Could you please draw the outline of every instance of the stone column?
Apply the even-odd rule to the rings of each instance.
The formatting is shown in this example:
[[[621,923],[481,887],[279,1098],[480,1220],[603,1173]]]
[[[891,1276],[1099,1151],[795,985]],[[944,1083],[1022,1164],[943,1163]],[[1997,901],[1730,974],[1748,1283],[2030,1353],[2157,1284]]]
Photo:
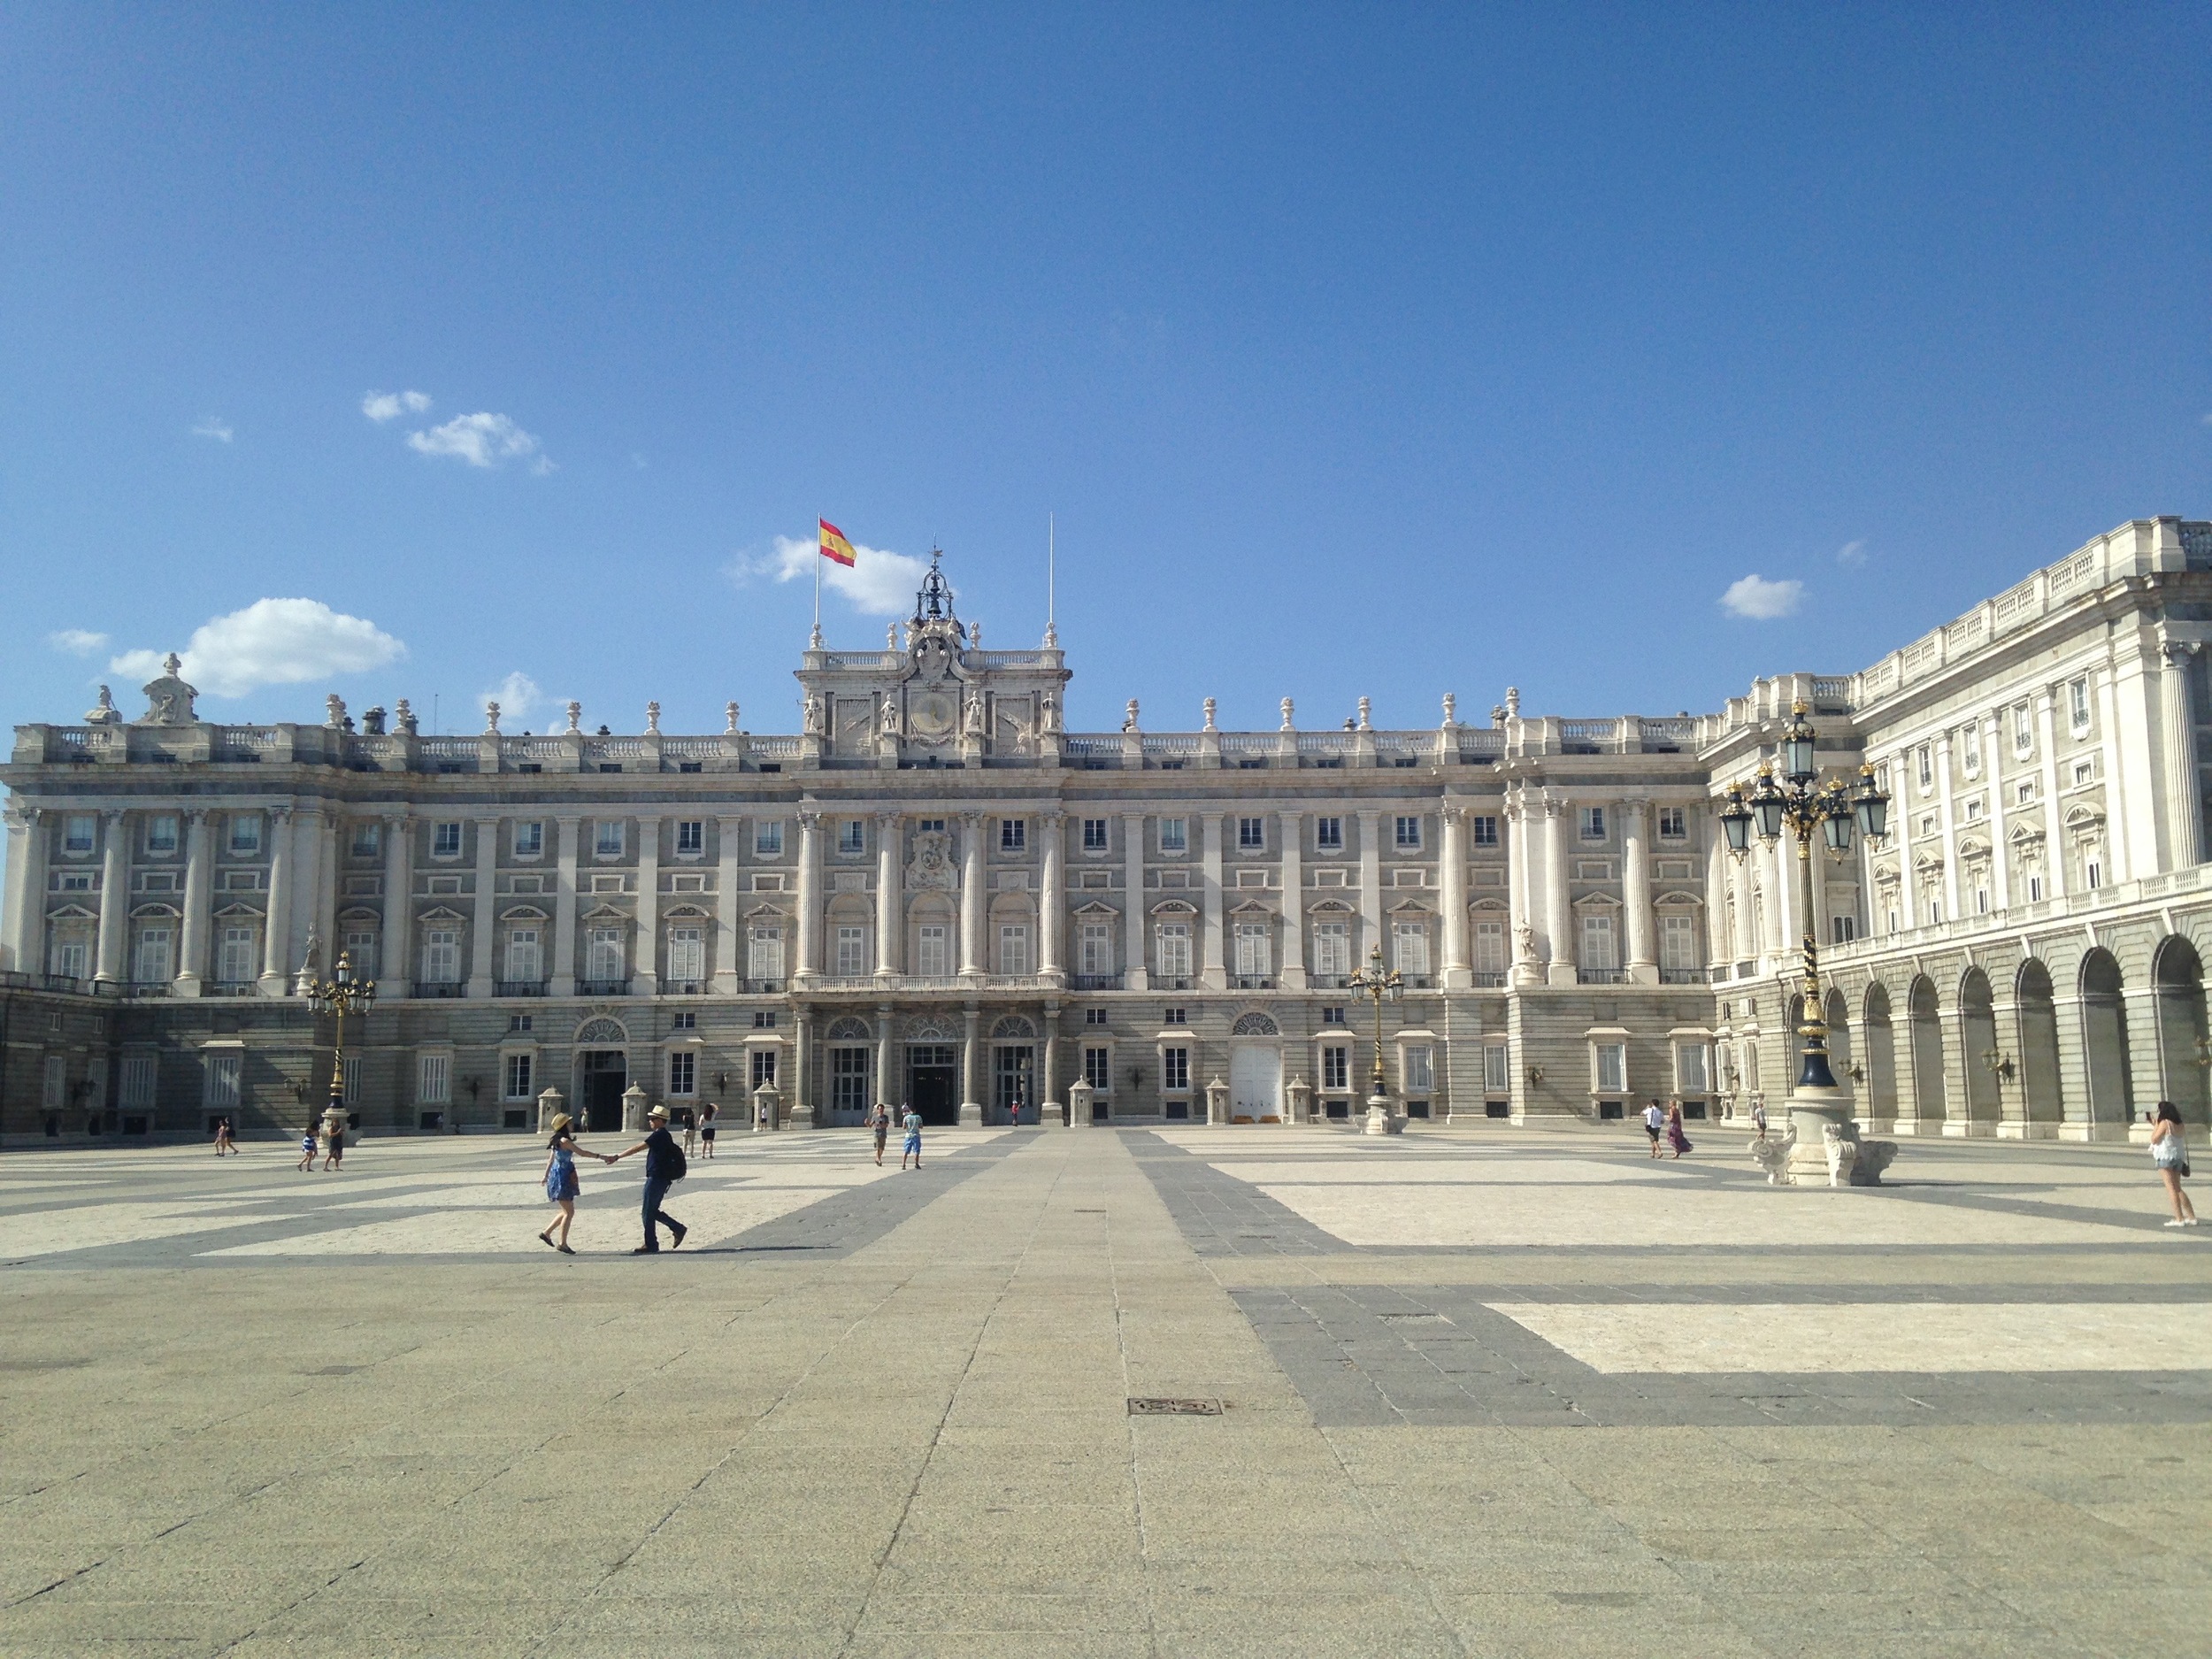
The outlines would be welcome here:
[[[1124,985],[1131,990],[1142,990],[1148,987],[1145,940],[1145,820],[1141,815],[1131,814],[1123,816],[1125,872],[1124,905]]]
[[[46,866],[46,831],[38,809],[12,803],[7,810],[8,840],[7,966],[25,973],[42,973]]]
[[[557,835],[556,914],[553,930],[550,995],[555,997],[574,996],[577,916],[578,853],[580,817],[561,816],[557,818]]]
[[[267,815],[266,832],[270,837],[271,856],[262,964],[257,990],[264,997],[284,997],[290,987],[290,918],[295,881],[295,856],[290,807],[275,807]],[[104,956],[106,923],[104,908],[102,919],[102,945]],[[120,960],[120,940],[117,957]]]
[[[1294,810],[1285,810],[1279,815],[1282,901],[1281,983],[1285,989],[1302,989],[1307,986],[1308,974],[1303,955],[1302,814]]]
[[[2160,679],[2162,733],[2160,741],[2169,825],[2167,871],[2190,868],[2202,861],[2197,753],[2188,683],[2190,662],[2202,648],[2195,641],[2168,641],[2164,645]]]
[[[903,952],[903,910],[902,889],[902,818],[895,812],[877,813],[875,819],[878,840],[877,902],[876,908],[877,959],[875,972],[879,979],[888,979],[900,972]]]
[[[740,856],[744,819],[727,816],[717,818],[718,853],[716,945],[713,986],[715,995],[732,995],[741,992],[746,967],[742,954]]]
[[[1700,833],[1705,843],[1702,851],[1705,863],[1705,914],[1701,921],[1708,968],[1717,967],[1732,943],[1722,933],[1729,922],[1728,891],[1726,869],[1727,856],[1715,841],[1710,820],[1701,821]],[[1728,970],[1732,977],[1732,958]]]
[[[2123,655],[2116,647],[2114,664],[2092,676],[2100,710],[2100,741],[2104,772],[2107,862],[2106,886],[2115,886],[2155,872],[2160,828],[2150,796],[2152,772],[2156,760],[2148,732],[2149,718],[2143,680],[2147,665],[2139,649],[2130,649]],[[2140,750],[2139,765],[2133,764],[2124,734],[2120,677],[2124,672],[2131,681],[2129,704]]]
[[[787,1118],[792,1128],[811,1128],[815,1122],[814,1092],[818,1086],[812,1036],[813,1017],[811,1009],[802,1006],[795,1010],[794,1076],[792,1081],[791,1109]]]
[[[183,813],[186,823],[186,879],[180,932],[179,970],[173,992],[179,996],[199,996],[206,978],[211,920],[211,871],[207,810],[193,807]]]
[[[382,972],[392,995],[411,996],[414,964],[411,951],[412,897],[412,821],[403,812],[384,818],[385,870],[383,890],[384,927]]]
[[[979,1126],[982,1120],[982,1108],[979,1099],[981,1079],[980,1010],[979,1004],[970,1003],[964,1008],[964,1034],[962,1054],[962,1102],[959,1108],[959,1122],[962,1126]]]
[[[1797,907],[1796,852],[1793,837],[1786,827],[1770,847],[1763,847],[1765,862],[1768,935],[1766,948],[1770,959],[1784,962],[1794,954],[1795,933],[1794,917]]]
[[[1440,902],[1441,911],[1442,985],[1448,989],[1471,986],[1471,970],[1469,954],[1464,810],[1448,800],[1440,809]]]
[[[328,934],[319,928],[323,910],[324,845],[328,822],[320,806],[311,803],[296,806],[293,825],[295,884],[288,949],[296,977],[305,970],[307,941],[311,934],[316,938],[319,958],[316,965],[318,973],[326,975],[335,956]]]
[[[495,989],[495,940],[496,929],[496,893],[499,844],[503,827],[502,819],[479,818],[474,826],[476,842],[470,972],[465,994],[472,998],[490,997]]]
[[[1572,985],[1577,982],[1571,910],[1568,887],[1565,820],[1571,806],[1565,800],[1547,795],[1543,802],[1545,841],[1547,927],[1549,933],[1548,982],[1556,985]]]
[[[1380,872],[1379,810],[1362,810],[1357,812],[1360,841],[1359,865],[1359,903],[1363,936],[1355,947],[1354,970],[1364,970],[1370,952],[1383,944]]]
[[[1732,947],[1738,962],[1755,962],[1766,949],[1766,941],[1761,937],[1760,920],[1755,912],[1752,858],[1764,854],[1747,853],[1740,863],[1732,853],[1728,855],[1730,878],[1735,895],[1735,921]]]
[[[322,952],[318,972],[327,979],[342,948],[338,935],[337,911],[342,882],[340,875],[342,842],[346,831],[343,818],[334,810],[324,819],[317,839],[319,876],[317,885],[317,905],[313,925],[319,933]]]
[[[657,815],[637,818],[638,846],[638,889],[635,909],[637,935],[634,972],[635,994],[650,997],[658,992],[658,871],[662,819]]]
[[[960,920],[960,974],[965,978],[983,975],[987,959],[983,941],[986,910],[986,871],[983,841],[984,815],[975,812],[962,814],[963,862]]]
[[[1037,1089],[1041,1125],[1056,1126],[1059,1124],[1063,1105],[1059,1084],[1060,1033],[1059,1027],[1061,1010],[1056,1005],[1047,1005],[1043,1013],[1045,1037],[1041,1058],[1042,1074]]]
[[[902,1104],[902,1089],[899,1088],[894,1070],[893,1009],[888,1003],[879,1005],[876,1011],[877,1048],[875,1102],[887,1108]]]
[[[1531,838],[1528,833],[1525,800],[1517,792],[1508,795],[1502,810],[1506,821],[1509,917],[1507,946],[1509,983],[1520,984],[1521,941],[1525,933],[1533,933],[1530,864]]]
[[[2044,871],[2047,899],[2062,896],[2069,890],[2055,741],[2055,699],[2050,688],[2047,686],[2039,688],[2034,697],[2045,820]]]
[[[1044,841],[1040,918],[1040,973],[1048,978],[1064,978],[1064,922],[1066,908],[1064,887],[1064,817],[1055,810],[1040,814],[1040,829]]]
[[[1939,733],[1934,744],[1940,847],[1943,860],[1942,877],[1946,923],[1958,919],[1961,913],[1955,807],[1952,778],[1952,733],[1947,730]]]
[[[1224,955],[1224,927],[1222,813],[1210,812],[1202,815],[1202,951],[1198,984],[1203,989],[1225,990],[1227,982]]]
[[[2010,851],[2006,830],[2008,805],[2004,759],[2008,741],[2003,709],[1983,717],[1985,764],[1990,803],[1988,819],[1992,845],[1993,907],[2001,912],[2011,905]],[[1832,942],[1832,932],[1824,932],[1823,945]]]
[[[99,910],[95,979],[113,982],[124,981],[128,907],[128,820],[126,812],[110,810],[100,814],[104,839],[102,885]],[[281,946],[275,942],[274,928],[266,955],[281,960]],[[272,918],[275,914],[278,898],[273,874],[270,899]]]
[[[798,813],[800,837],[795,952],[797,957],[791,978],[795,983],[811,979],[818,973],[822,927],[822,857],[819,812],[808,809]]]
[[[1624,893],[1627,956],[1626,977],[1631,984],[1657,984],[1660,976],[1655,957],[1647,832],[1649,807],[1643,800],[1623,800],[1617,809],[1622,825]]]

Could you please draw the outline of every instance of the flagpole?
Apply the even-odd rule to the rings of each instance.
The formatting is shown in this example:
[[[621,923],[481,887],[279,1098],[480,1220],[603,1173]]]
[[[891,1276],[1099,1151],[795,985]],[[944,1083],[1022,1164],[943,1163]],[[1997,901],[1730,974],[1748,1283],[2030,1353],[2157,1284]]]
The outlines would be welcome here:
[[[1054,514],[1048,511],[1048,622],[1045,642],[1048,648],[1056,644],[1056,519]]]
[[[811,649],[820,649],[822,638],[820,626],[821,569],[823,556],[818,545],[814,562],[814,609],[811,638]]]

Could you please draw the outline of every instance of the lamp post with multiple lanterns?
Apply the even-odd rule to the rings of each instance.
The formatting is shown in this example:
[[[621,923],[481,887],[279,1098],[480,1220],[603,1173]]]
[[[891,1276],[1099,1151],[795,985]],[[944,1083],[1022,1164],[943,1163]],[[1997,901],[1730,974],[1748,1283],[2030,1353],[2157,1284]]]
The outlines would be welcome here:
[[[1374,1004],[1375,1031],[1366,1133],[1391,1133],[1399,1126],[1387,1095],[1384,1056],[1383,1003],[1398,1001],[1403,996],[1403,981],[1398,970],[1386,970],[1379,944],[1372,948],[1368,964],[1347,979],[1344,987],[1356,995],[1371,999]]]
[[[376,986],[373,980],[355,979],[349,953],[342,951],[336,959],[330,979],[310,981],[303,993],[316,1012],[334,1014],[334,1063],[327,1110],[335,1112],[342,1121],[348,1112],[344,1087],[344,1020],[349,1014],[365,1014],[376,998]]]
[[[1821,1126],[1830,1123],[1850,1134],[1850,1100],[1835,1080],[1829,1060],[1814,906],[1813,844],[1816,836],[1839,862],[1852,849],[1855,831],[1870,842],[1885,838],[1889,796],[1878,786],[1871,765],[1862,765],[1855,789],[1840,774],[1822,780],[1816,757],[1816,734],[1802,701],[1794,703],[1779,746],[1778,764],[1763,762],[1750,789],[1732,784],[1719,816],[1730,851],[1740,862],[1747,853],[1753,833],[1771,849],[1786,831],[1797,844],[1803,979],[1801,1064],[1790,1105],[1793,1118],[1808,1118],[1798,1138],[1801,1155],[1810,1160],[1821,1156]]]

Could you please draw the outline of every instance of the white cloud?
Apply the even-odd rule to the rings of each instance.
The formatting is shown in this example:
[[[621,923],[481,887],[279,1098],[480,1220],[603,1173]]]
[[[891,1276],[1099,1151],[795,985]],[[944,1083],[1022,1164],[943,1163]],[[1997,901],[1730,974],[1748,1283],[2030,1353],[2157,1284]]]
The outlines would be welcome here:
[[[1786,617],[1796,611],[1803,596],[1803,582],[1795,580],[1769,580],[1754,572],[1732,584],[1721,597],[1721,606],[1732,615],[1747,619],[1768,620]]]
[[[741,586],[756,577],[768,577],[780,583],[812,579],[814,564],[819,561],[824,586],[845,596],[856,611],[872,615],[902,615],[908,611],[929,566],[926,560],[854,543],[856,562],[852,568],[819,557],[818,540],[774,536],[772,552],[764,557],[734,559],[726,568],[727,574]]]
[[[192,434],[227,444],[233,442],[234,434],[231,426],[218,417],[211,415],[204,418],[190,428]]]
[[[544,704],[546,700],[540,686],[526,673],[517,671],[509,672],[500,683],[480,695],[478,700],[480,705],[495,701],[501,706],[503,722],[520,722],[528,719],[532,710]]]
[[[362,411],[371,420],[380,424],[396,418],[403,413],[421,413],[431,408],[432,399],[419,391],[409,390],[397,393],[370,392],[365,395],[361,405]]]
[[[408,446],[426,456],[457,457],[478,468],[492,468],[509,459],[530,459],[530,471],[541,475],[553,471],[553,464],[543,454],[538,439],[520,428],[506,415],[481,411],[457,417],[438,426],[408,434]]]
[[[73,628],[52,632],[47,637],[49,645],[54,649],[75,656],[88,657],[104,649],[110,643],[110,636],[104,633]]]
[[[365,619],[336,612],[322,603],[302,598],[264,598],[239,611],[211,619],[196,630],[182,655],[182,676],[203,691],[217,696],[239,696],[261,686],[296,683],[370,670],[403,657],[405,645]],[[110,671],[121,675],[150,679],[160,672],[164,652],[141,649],[123,653],[111,660]]]
[[[1858,538],[1848,541],[1839,548],[1835,557],[1838,564],[1847,568],[1859,568],[1864,565],[1867,557],[1865,538]]]

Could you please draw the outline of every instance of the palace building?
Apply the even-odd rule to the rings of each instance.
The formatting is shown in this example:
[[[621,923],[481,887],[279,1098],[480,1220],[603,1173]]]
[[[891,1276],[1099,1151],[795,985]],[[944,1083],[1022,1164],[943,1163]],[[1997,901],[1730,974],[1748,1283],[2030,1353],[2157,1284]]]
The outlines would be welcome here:
[[[790,1125],[856,1124],[879,1101],[943,1122],[1060,1121],[1079,1079],[1101,1124],[1353,1118],[1370,1088],[1377,1009],[1348,982],[1378,955],[1403,992],[1380,1007],[1387,1091],[1413,1124],[1618,1118],[1655,1095],[1713,1118],[1786,1094],[1793,1075],[1800,934],[1823,940],[1832,1048],[1865,1122],[1899,1133],[2113,1138],[2159,1097],[2204,1122],[2208,1047],[2200,969],[2212,910],[2202,876],[2212,526],[2168,518],[2130,522],[1860,673],[1764,678],[1714,715],[1562,718],[1502,703],[1465,722],[1449,695],[1429,729],[1301,728],[1289,698],[1273,731],[1152,730],[1133,700],[1118,733],[1065,732],[1062,649],[984,650],[936,567],[883,650],[803,652],[801,732],[694,735],[584,730],[529,735],[421,736],[405,703],[352,718],[334,695],[322,726],[209,723],[173,661],[134,720],[102,701],[81,723],[16,728],[0,952],[0,1136],[11,1141],[199,1132],[219,1115],[256,1133],[295,1129],[328,1091],[334,1032],[303,994],[342,954],[379,995],[346,1028],[347,1106],[373,1133],[535,1128],[538,1097],[557,1088],[593,1129],[618,1126],[625,1092],[736,1116],[765,1101]],[[1808,917],[1790,844],[1731,857],[1715,817],[1722,791],[1752,779],[1797,703],[1818,728],[1823,766],[1873,765],[1893,799],[1887,839],[1820,862]]]

